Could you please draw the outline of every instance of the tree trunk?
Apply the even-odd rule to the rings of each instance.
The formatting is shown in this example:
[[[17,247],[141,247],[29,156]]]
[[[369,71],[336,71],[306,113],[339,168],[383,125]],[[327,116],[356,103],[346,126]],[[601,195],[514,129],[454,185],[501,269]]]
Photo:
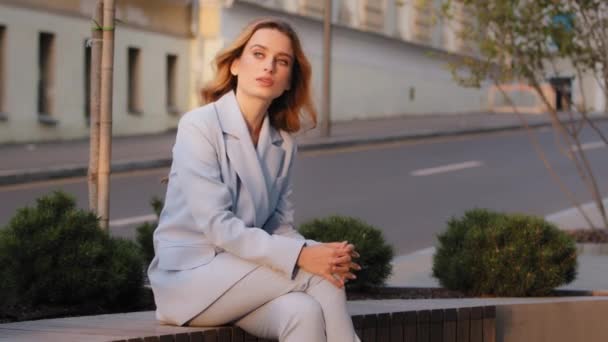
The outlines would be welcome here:
[[[112,112],[113,68],[114,46],[114,25],[115,13],[114,0],[104,0],[103,30],[102,64],[100,118],[100,141],[99,180],[98,184],[99,188],[98,200],[100,221],[101,228],[105,230],[109,230],[109,186],[111,163]]]
[[[98,176],[99,154],[99,132],[100,126],[99,119],[100,103],[101,69],[102,35],[103,0],[98,0],[96,4],[95,11],[93,15],[93,23],[91,45],[90,95],[89,112],[90,136],[90,145],[89,162],[88,177],[89,209],[96,213],[98,212]]]

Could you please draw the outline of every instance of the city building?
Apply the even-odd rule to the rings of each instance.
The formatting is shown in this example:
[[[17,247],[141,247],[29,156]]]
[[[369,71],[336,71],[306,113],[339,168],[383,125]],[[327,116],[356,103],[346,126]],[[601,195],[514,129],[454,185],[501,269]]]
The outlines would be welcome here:
[[[113,135],[149,134],[174,129],[182,113],[201,105],[200,89],[213,75],[212,61],[216,54],[252,19],[267,16],[281,17],[293,24],[313,65],[313,84],[316,103],[322,103],[323,20],[325,0],[117,0],[117,24],[115,48],[113,118]],[[504,105],[488,85],[478,89],[462,88],[453,80],[447,63],[464,55],[475,55],[475,48],[463,42],[457,35],[459,28],[471,24],[472,18],[458,1],[453,2],[455,16],[448,20],[438,13],[443,0],[332,0],[332,60],[331,113],[332,121],[381,118],[405,115],[417,115],[504,111]],[[87,43],[93,24],[91,18],[96,0],[0,0],[0,143],[46,141],[85,138],[88,134],[88,114],[90,49]],[[568,95],[576,102],[581,92],[570,75],[560,75],[553,80],[569,93],[555,94],[556,101]],[[604,111],[605,99],[587,79],[584,83],[595,96],[591,100],[594,111]],[[536,107],[540,101],[529,93],[521,100]]]

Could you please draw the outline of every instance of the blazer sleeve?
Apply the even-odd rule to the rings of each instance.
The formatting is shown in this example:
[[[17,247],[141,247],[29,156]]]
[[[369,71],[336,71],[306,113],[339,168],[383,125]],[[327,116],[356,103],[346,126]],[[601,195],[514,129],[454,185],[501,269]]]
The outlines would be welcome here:
[[[299,240],[306,241],[306,245],[311,246],[319,243],[311,239],[306,240],[295,228],[294,219],[294,206],[292,200],[291,201],[293,190],[292,182],[293,166],[297,150],[297,146],[294,141],[291,158],[288,167],[285,184],[281,190],[275,210],[265,224],[264,229],[273,234],[287,237]]]
[[[227,186],[222,182],[218,157],[218,147],[209,136],[214,133],[201,122],[195,122],[180,120],[173,153],[173,161],[178,185],[185,197],[187,205],[196,223],[196,229],[201,231],[210,242],[230,253],[250,261],[276,269],[288,275],[292,275],[300,252],[304,244],[303,240],[298,240],[279,235],[271,235],[262,229],[255,227],[249,227],[231,211],[233,205],[231,193]]]

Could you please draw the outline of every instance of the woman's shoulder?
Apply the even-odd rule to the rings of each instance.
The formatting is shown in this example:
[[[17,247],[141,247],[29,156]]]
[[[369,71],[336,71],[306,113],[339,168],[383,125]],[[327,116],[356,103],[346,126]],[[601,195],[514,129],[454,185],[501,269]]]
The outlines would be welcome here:
[[[178,127],[185,125],[192,125],[202,129],[213,129],[219,126],[216,111],[213,103],[209,103],[199,107],[191,110],[182,115],[178,123]]]

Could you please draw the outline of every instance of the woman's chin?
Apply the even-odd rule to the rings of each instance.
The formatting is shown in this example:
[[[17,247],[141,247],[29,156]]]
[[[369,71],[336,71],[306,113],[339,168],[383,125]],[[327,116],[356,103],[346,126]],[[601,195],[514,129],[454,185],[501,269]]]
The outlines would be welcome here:
[[[248,93],[252,95],[252,96],[262,100],[271,101],[275,99],[281,95],[281,93],[279,93],[275,90],[267,87],[257,87],[254,89],[250,89],[253,90]]]

